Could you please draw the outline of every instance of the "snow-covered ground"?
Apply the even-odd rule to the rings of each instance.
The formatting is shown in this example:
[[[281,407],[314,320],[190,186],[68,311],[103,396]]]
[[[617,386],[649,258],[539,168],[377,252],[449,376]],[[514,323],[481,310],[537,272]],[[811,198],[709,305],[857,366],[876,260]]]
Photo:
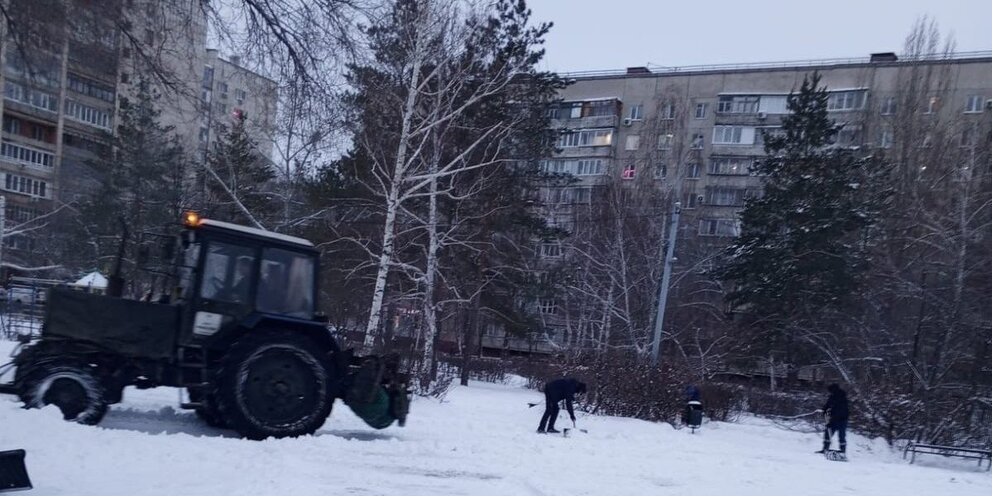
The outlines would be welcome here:
[[[63,422],[56,409],[23,410],[13,397],[0,397],[0,449],[24,448],[36,495],[108,496],[165,495],[201,496],[285,495],[290,496],[371,495],[604,495],[712,495],[717,496],[838,495],[959,496],[992,494],[992,475],[970,462],[923,457],[910,466],[882,443],[851,436],[850,463],[830,462],[812,453],[821,444],[817,435],[786,431],[767,421],[751,418],[735,424],[709,423],[695,435],[663,425],[622,418],[580,416],[579,424],[590,432],[567,437],[534,434],[541,410],[527,408],[527,402],[542,400],[540,393],[514,387],[476,383],[452,391],[444,402],[417,400],[406,427],[372,431],[339,403],[324,428],[313,437],[255,442],[232,438],[229,432],[203,427],[191,413],[174,409],[179,397],[176,389],[128,390],[123,404],[115,406],[98,428]]]

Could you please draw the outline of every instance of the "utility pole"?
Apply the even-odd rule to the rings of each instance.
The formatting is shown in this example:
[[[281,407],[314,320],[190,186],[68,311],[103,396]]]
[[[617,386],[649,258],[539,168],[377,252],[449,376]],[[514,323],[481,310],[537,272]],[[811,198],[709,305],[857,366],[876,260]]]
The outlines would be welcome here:
[[[665,312],[674,257],[675,247],[679,223],[679,218],[681,210],[681,203],[677,200],[673,206],[671,217],[671,224],[664,261],[662,279],[660,286],[651,355],[651,365],[656,367],[659,363],[660,345],[663,329]]]

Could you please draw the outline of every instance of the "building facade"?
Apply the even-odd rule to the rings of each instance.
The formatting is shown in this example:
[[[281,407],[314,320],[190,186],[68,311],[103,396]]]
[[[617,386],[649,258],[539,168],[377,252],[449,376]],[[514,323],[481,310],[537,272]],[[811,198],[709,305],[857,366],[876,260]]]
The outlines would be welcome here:
[[[551,110],[552,125],[559,131],[558,152],[541,163],[546,172],[572,177],[567,185],[542,190],[541,212],[549,223],[573,233],[563,240],[544,240],[537,250],[546,266],[571,270],[570,285],[591,269],[606,274],[600,281],[615,281],[621,296],[595,286],[564,288],[559,299],[541,299],[533,304],[546,325],[537,335],[559,347],[606,346],[617,339],[611,328],[622,327],[629,346],[643,346],[650,338],[667,225],[676,200],[681,208],[672,292],[666,314],[675,324],[704,330],[719,324],[724,289],[707,272],[740,230],[739,213],[747,198],[761,194],[761,179],[752,172],[754,161],[764,156],[764,138],[780,129],[790,92],[797,91],[806,77],[818,71],[829,94],[828,113],[839,129],[834,146],[885,151],[900,146],[928,146],[929,134],[914,143],[899,143],[910,135],[899,129],[914,118],[941,122],[942,138],[969,147],[992,122],[992,51],[903,60],[889,52],[865,58],[794,63],[752,64],[651,69],[646,67],[567,75],[572,82],[560,95],[562,101]],[[644,244],[636,254],[618,249],[594,252],[611,223],[626,223],[630,238],[619,243]],[[653,225],[640,231],[630,223],[644,223],[653,218]],[[497,343],[502,337],[498,330],[487,338]]]
[[[203,131],[225,123],[223,115],[243,109],[249,114],[250,128],[263,156],[272,157],[272,135],[270,129],[276,109],[276,83],[219,57],[216,50],[207,50],[207,23],[202,11],[186,2],[163,2],[156,0],[135,0],[124,2],[78,2],[72,10],[72,18],[61,21],[50,12],[21,12],[23,19],[36,21],[29,36],[23,36],[19,45],[9,31],[0,32],[0,81],[5,93],[0,105],[4,126],[0,139],[0,192],[6,199],[5,263],[9,265],[31,258],[38,229],[31,222],[63,205],[80,201],[101,182],[95,163],[110,158],[121,99],[133,96],[139,84],[149,84],[157,94],[161,124],[172,127],[192,161],[201,160],[218,133]],[[231,88],[230,104],[222,103],[228,96],[224,88]],[[211,96],[219,89],[221,103]],[[30,1],[11,6],[31,6]]]

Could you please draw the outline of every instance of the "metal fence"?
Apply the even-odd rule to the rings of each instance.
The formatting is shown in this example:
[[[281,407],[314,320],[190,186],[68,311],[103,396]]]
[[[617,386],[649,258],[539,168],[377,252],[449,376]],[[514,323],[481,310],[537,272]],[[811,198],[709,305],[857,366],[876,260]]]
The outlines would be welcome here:
[[[44,317],[44,307],[47,300],[48,289],[59,284],[64,284],[60,281],[34,278],[18,277],[12,277],[6,288],[0,289],[0,334],[3,338],[12,340],[22,336],[35,336],[40,332]]]

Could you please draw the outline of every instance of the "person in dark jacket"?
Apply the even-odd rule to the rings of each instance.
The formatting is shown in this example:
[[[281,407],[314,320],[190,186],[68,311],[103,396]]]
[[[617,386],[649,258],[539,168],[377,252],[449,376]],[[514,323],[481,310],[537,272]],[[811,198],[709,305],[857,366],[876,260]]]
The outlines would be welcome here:
[[[586,385],[583,383],[573,378],[564,378],[549,382],[545,385],[544,390],[546,402],[546,408],[539,424],[538,433],[556,433],[561,432],[555,429],[555,423],[560,410],[559,404],[563,399],[566,404],[566,408],[572,421],[576,421],[573,408],[574,395],[578,394],[582,394],[586,392]]]
[[[827,388],[830,394],[827,401],[822,410],[827,418],[827,424],[824,433],[823,449],[816,453],[824,453],[828,451],[830,446],[833,433],[837,432],[839,443],[839,451],[842,453],[846,452],[846,431],[849,413],[848,402],[846,392],[841,389],[837,384],[832,384]]]

